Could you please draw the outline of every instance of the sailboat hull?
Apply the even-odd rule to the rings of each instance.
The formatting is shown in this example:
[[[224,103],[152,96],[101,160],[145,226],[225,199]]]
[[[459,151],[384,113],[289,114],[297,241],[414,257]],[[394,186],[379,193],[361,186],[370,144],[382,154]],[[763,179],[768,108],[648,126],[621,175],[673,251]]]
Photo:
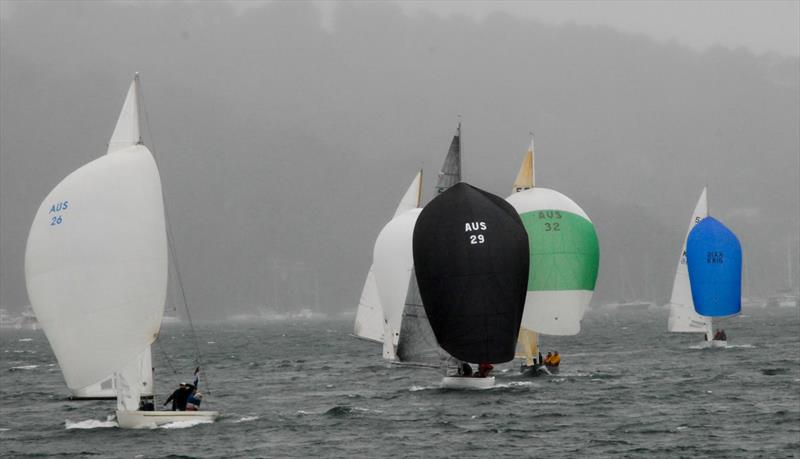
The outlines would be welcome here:
[[[454,377],[443,377],[441,384],[441,388],[445,389],[462,390],[483,390],[492,388],[495,384],[495,377],[486,377],[482,378],[478,377],[452,376]]]
[[[120,428],[138,429],[143,428],[152,428],[163,425],[180,422],[185,422],[208,423],[214,422],[219,415],[218,411],[132,411],[116,410],[117,422]]]

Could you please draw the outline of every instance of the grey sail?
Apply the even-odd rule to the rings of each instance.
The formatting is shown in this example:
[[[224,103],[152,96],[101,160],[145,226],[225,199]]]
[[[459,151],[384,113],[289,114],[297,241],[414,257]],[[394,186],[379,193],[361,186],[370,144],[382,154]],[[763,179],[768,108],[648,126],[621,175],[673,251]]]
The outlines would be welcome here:
[[[442,193],[452,186],[461,181],[461,142],[460,135],[461,123],[459,122],[441,170],[438,176],[436,187],[437,194]]]
[[[415,271],[411,272],[407,296],[403,313],[397,351],[397,356],[400,361],[405,363],[439,367],[451,359],[450,355],[439,346],[427,317],[419,291]]]

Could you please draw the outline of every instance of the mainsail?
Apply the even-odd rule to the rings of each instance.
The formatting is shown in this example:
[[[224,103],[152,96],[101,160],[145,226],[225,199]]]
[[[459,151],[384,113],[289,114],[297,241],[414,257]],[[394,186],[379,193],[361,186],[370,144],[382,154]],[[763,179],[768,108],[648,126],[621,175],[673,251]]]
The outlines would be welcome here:
[[[402,362],[438,367],[447,362],[450,357],[437,343],[422,302],[415,273],[412,269],[409,281],[409,285],[402,318],[399,338],[397,346],[397,359]]]
[[[734,233],[719,221],[709,216],[700,221],[690,232],[686,243],[687,263],[694,306],[698,314],[711,317],[727,317],[739,314],[741,309],[742,252],[740,242]]]
[[[683,243],[676,270],[669,306],[668,331],[673,332],[694,332],[705,333],[707,341],[712,339],[712,322],[710,318],[701,316],[696,312],[692,298],[686,255],[686,240],[693,227],[708,215],[707,191],[705,187],[699,198],[691,218]]]
[[[515,210],[503,199],[462,182],[441,194],[423,209],[414,228],[413,243],[414,266],[421,296],[431,327],[440,346],[454,357],[462,361],[499,363],[513,359],[525,301],[525,288],[528,274],[527,235],[520,219]]]
[[[133,375],[128,384],[139,394],[152,394],[150,345],[157,336],[162,318],[166,293],[168,259],[164,210],[159,172],[152,154],[139,140],[137,95],[138,77],[131,85],[106,155],[83,166],[66,177],[44,199],[33,221],[28,239],[25,260],[26,283],[31,303],[57,358],[68,387],[75,395],[96,396],[92,390],[101,389],[116,394],[110,384],[114,374],[123,371]]]
[[[367,275],[357,310],[354,328],[354,334],[362,338],[379,342],[384,342],[384,313],[381,303],[374,271],[374,262]],[[397,207],[393,217],[396,217],[406,212],[419,207],[421,199],[423,170],[420,170],[412,181]]]

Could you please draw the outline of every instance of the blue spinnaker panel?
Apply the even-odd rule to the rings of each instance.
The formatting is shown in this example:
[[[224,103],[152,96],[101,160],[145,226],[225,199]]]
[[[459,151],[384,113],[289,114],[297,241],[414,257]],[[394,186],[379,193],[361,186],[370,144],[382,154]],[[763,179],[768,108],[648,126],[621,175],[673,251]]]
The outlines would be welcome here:
[[[724,317],[738,314],[741,310],[741,287],[742,257],[741,246],[735,234],[713,217],[706,217],[697,224],[688,235],[686,246],[688,268],[693,302],[696,312],[702,316],[715,317]]]

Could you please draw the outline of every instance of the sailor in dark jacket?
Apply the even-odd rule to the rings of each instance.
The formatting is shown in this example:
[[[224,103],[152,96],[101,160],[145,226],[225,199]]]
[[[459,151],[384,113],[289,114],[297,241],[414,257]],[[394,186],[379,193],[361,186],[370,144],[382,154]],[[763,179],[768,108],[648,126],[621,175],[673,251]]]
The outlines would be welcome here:
[[[162,406],[172,401],[172,412],[177,410],[182,411],[186,410],[187,401],[189,396],[192,392],[194,386],[181,382],[179,388],[174,391],[164,403]]]

